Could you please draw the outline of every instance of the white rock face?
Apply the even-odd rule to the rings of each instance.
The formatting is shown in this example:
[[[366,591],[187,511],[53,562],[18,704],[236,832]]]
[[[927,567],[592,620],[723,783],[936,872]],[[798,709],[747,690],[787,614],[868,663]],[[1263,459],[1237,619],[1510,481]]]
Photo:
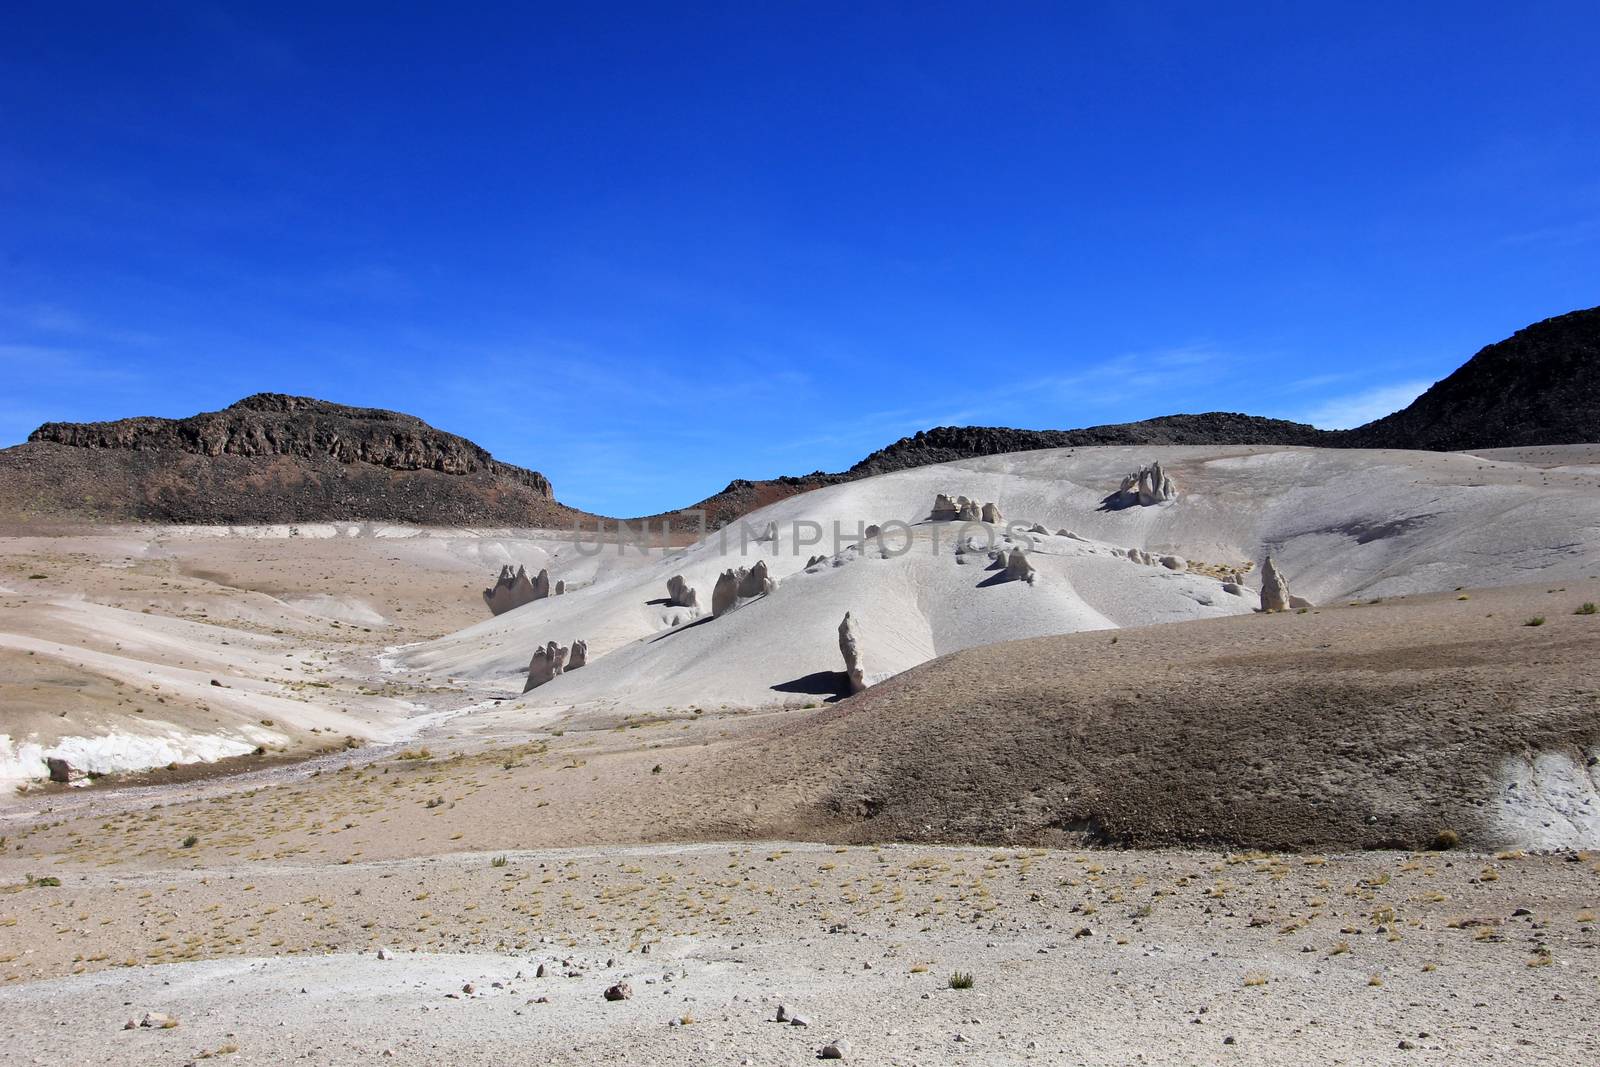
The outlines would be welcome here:
[[[1280,573],[1270,554],[1262,566],[1261,611],[1277,612],[1290,610],[1291,600],[1287,579]]]
[[[838,629],[840,651],[845,663],[851,693],[859,693],[867,687],[862,659],[858,629],[850,612],[846,613]]]

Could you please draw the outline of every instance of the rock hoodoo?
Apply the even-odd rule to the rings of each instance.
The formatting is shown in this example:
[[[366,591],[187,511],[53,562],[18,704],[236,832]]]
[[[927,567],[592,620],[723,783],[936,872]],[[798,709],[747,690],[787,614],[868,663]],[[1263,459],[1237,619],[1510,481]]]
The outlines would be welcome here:
[[[1008,579],[1025,581],[1031,584],[1036,580],[1036,571],[1023,550],[1019,548],[1014,548],[1008,553],[1002,552],[1001,556],[1005,564],[1005,574]]]
[[[551,641],[536,649],[529,664],[528,675],[523,692],[527,692],[549,681],[562,673],[587,666],[587,641],[582,639],[575,639],[570,648]]]
[[[688,585],[682,574],[673,576],[667,580],[667,599],[671,605],[692,608],[698,608],[698,602],[697,591]]]
[[[744,601],[768,594],[776,590],[778,582],[769,576],[766,560],[760,560],[751,568],[740,567],[723,571],[716,582],[712,597],[712,617],[719,617]]]
[[[997,525],[1003,523],[1003,515],[995,503],[979,503],[963,495],[954,497],[944,493],[937,493],[930,515],[930,520],[938,521],[986,522]]]
[[[562,595],[565,591],[565,581],[557,581],[552,585],[548,570],[542,568],[533,579],[529,580],[524,567],[518,566],[514,572],[509,564],[502,567],[495,585],[482,593],[486,604],[494,615],[499,615],[530,602],[554,595]]]
[[[1154,462],[1127,476],[1122,481],[1118,493],[1125,505],[1153,506],[1175,499],[1177,491],[1170,477],[1164,473],[1159,462]]]
[[[483,597],[492,614],[498,615],[532,601],[535,597],[532,584],[528,578],[524,567],[519,566],[515,570],[508,564],[501,568],[494,587],[483,590]]]
[[[844,661],[851,693],[859,693],[867,687],[861,654],[859,633],[851,613],[847,611],[838,629],[840,650]]]
[[[1262,569],[1261,610],[1268,612],[1288,611],[1292,605],[1288,582],[1279,570],[1270,555],[1265,558]]]

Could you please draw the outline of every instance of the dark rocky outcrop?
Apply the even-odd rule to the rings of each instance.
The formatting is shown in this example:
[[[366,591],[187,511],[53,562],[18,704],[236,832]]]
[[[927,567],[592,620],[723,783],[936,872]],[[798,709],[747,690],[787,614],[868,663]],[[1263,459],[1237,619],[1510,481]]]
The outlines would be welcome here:
[[[1548,319],[1520,330],[1511,337],[1483,349],[1459,369],[1437,383],[1405,409],[1342,434],[1335,443],[1345,447],[1425,449],[1439,451],[1600,442],[1600,308],[1591,308]]]
[[[27,520],[69,518],[106,521],[151,521],[208,524],[378,520],[434,525],[566,525],[586,517],[555,502],[549,481],[540,473],[497,461],[479,445],[404,414],[266,392],[250,396],[223,410],[180,419],[142,417],[95,423],[46,423],[23,444],[0,452],[0,517]]]

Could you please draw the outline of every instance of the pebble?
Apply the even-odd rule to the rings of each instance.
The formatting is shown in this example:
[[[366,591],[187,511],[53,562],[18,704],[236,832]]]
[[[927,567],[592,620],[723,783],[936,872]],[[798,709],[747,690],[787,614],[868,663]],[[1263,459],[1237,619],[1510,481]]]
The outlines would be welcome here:
[[[607,988],[604,992],[604,998],[608,1001],[617,1001],[630,999],[632,994],[630,986],[626,983],[622,982]]]
[[[811,1025],[808,1017],[799,1014],[795,1014],[790,1016],[788,1021],[790,1026],[807,1027]]]
[[[846,1059],[851,1050],[851,1046],[848,1040],[840,1038],[833,1041],[823,1046],[820,1052],[820,1058],[842,1060]]]
[[[775,1021],[781,1023],[787,1022],[791,1019],[786,1005],[780,1003],[777,1008],[775,1017]]]
[[[394,958],[392,953],[385,947],[380,947],[377,951],[376,955],[378,960],[387,961],[391,960]]]

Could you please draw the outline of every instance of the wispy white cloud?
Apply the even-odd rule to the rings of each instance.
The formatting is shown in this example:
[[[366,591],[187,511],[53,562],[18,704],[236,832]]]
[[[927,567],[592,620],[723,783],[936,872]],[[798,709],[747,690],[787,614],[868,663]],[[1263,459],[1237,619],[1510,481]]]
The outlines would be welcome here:
[[[1326,398],[1316,407],[1299,416],[1300,420],[1325,429],[1344,429],[1358,426],[1406,407],[1433,383],[1428,381],[1411,381],[1370,388],[1359,392]]]

